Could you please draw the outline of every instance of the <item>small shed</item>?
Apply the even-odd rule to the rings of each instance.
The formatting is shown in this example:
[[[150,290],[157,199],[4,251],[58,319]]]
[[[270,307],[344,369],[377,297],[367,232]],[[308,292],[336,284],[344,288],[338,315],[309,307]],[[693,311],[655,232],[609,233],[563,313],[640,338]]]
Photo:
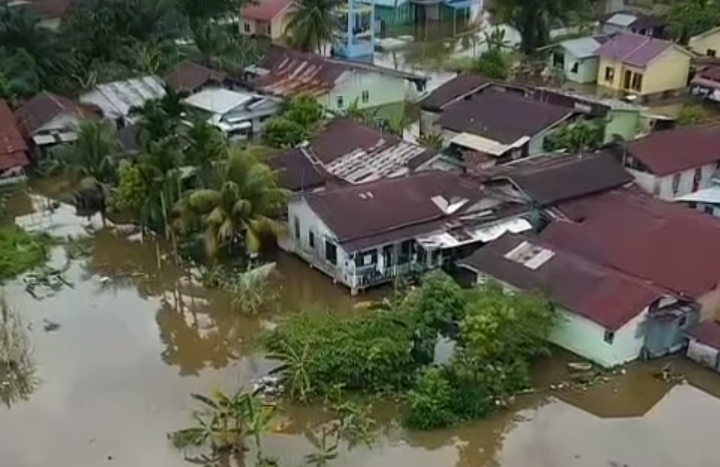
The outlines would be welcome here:
[[[692,330],[689,334],[689,342],[686,355],[690,359],[695,361],[716,371],[720,372],[720,323],[714,320],[709,320],[703,322]]]

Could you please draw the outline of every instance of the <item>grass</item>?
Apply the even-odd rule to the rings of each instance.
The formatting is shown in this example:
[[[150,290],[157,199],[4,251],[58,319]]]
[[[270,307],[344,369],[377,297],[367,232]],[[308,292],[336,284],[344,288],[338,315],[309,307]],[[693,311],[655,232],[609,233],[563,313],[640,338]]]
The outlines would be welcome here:
[[[49,247],[52,242],[49,236],[42,234],[37,234],[29,233],[18,227],[14,226],[0,228],[0,282],[13,278],[23,273],[33,269],[41,265],[48,259],[49,253]]]

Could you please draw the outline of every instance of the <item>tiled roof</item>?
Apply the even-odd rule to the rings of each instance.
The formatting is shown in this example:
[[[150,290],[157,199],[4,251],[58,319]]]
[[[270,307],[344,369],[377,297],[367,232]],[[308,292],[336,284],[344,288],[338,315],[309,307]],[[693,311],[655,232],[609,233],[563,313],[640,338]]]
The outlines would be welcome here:
[[[79,103],[66,97],[46,92],[42,92],[28,101],[18,109],[16,113],[19,121],[26,132],[30,135],[48,123],[56,117],[64,113],[74,114],[80,116],[86,116],[95,115],[99,110],[91,106]]]
[[[580,256],[564,250],[556,245],[528,235],[508,233],[477,250],[474,254],[459,263],[475,271],[483,272],[498,280],[524,290],[538,291],[563,308],[587,318],[610,330],[616,330],[641,313],[645,307],[667,294],[661,289],[613,269],[599,265]],[[506,256],[524,244],[537,248],[549,258],[537,267],[527,265]]]
[[[644,67],[668,49],[675,46],[672,42],[647,36],[629,33],[621,33],[613,36],[596,50],[596,55],[608,59],[625,63],[633,66]]]
[[[29,164],[27,153],[28,148],[19,130],[15,117],[5,101],[0,100],[0,170],[4,170],[17,167],[23,167]]]
[[[658,200],[645,193],[627,188],[612,191],[562,204],[557,209],[574,221],[555,221],[540,233],[542,239],[588,258],[677,293],[696,299],[715,288],[720,280],[720,220],[683,206]]]
[[[486,88],[481,92],[474,94],[452,104],[445,108],[437,123],[442,128],[457,132],[464,132],[488,138],[503,144],[511,144],[523,137],[531,137],[554,124],[559,122],[573,113],[571,109],[532,99],[519,94],[513,91],[505,91],[494,88]]]
[[[712,124],[679,128],[655,132],[645,137],[627,143],[627,152],[643,164],[652,173],[659,176],[663,176],[702,166],[720,161],[720,125]]]
[[[188,93],[202,86],[210,83],[219,85],[227,79],[227,75],[224,73],[190,61],[185,61],[176,67],[174,71],[164,79],[166,83],[177,92],[182,93]]]
[[[720,350],[720,323],[712,319],[701,323],[690,332],[690,337],[701,343],[718,350]]]
[[[509,178],[524,192],[537,203],[546,206],[616,188],[632,182],[633,178],[609,152],[575,155],[554,154],[538,156],[519,160],[490,171],[490,176],[503,176]]]
[[[272,21],[274,18],[293,4],[293,0],[260,0],[256,2],[250,3],[241,10],[240,15],[241,18],[258,20],[263,21]]]
[[[461,74],[437,88],[420,102],[420,107],[426,110],[438,111],[457,98],[486,86],[491,82],[488,79],[482,76],[474,74]]]

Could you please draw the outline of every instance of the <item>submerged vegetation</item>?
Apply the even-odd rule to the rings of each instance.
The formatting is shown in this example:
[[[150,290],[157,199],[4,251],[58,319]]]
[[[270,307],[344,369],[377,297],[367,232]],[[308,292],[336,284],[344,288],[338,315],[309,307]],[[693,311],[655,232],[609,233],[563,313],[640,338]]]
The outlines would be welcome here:
[[[33,269],[41,265],[47,260],[49,252],[49,247],[52,241],[49,235],[29,233],[18,227],[11,226],[0,228],[0,282],[13,278],[23,273]]]
[[[0,297],[0,399],[8,408],[16,402],[27,399],[40,383],[36,375],[36,368],[32,358],[31,347],[26,329],[16,312],[10,308],[6,301]]]

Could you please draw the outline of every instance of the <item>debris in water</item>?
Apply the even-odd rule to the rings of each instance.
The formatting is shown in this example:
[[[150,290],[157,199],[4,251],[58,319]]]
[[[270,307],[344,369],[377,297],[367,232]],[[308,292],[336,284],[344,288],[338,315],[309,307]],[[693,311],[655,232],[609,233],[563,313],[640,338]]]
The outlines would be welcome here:
[[[64,287],[74,288],[73,284],[65,279],[64,273],[68,268],[58,269],[45,267],[37,272],[28,274],[23,280],[25,284],[25,290],[35,299],[40,300],[52,296]],[[46,289],[46,293],[39,295],[37,289]]]
[[[267,375],[255,379],[252,383],[253,394],[259,395],[265,399],[274,399],[280,396],[284,390],[284,388],[278,377]]]
[[[58,323],[45,319],[43,321],[43,327],[46,332],[52,332],[57,330],[61,327]]]
[[[111,278],[106,276],[103,276],[98,279],[99,282],[103,284],[107,283],[111,281]]]
[[[587,362],[568,362],[567,365],[569,369],[577,371],[588,371],[592,369],[592,364]]]

